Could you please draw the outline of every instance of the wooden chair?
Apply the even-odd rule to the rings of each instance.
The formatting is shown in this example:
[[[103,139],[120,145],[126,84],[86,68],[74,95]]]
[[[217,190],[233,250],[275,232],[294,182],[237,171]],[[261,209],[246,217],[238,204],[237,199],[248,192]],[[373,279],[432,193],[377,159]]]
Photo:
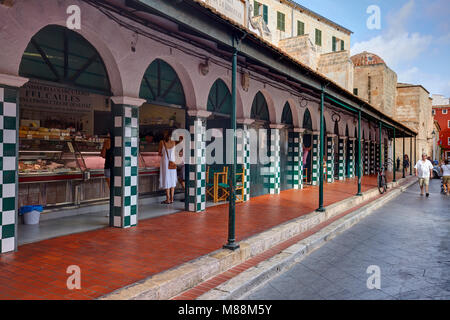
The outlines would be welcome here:
[[[228,167],[224,165],[223,170],[223,171],[214,173],[214,202],[226,201],[229,195],[228,174]]]
[[[223,174],[228,171],[226,165],[222,168],[212,168],[211,166],[207,166],[206,177],[206,196],[211,198],[215,202],[216,202],[217,186],[218,182],[217,177],[216,179],[217,174]]]
[[[227,201],[230,195],[230,186],[228,182],[228,170],[227,166],[225,171],[223,172],[215,174],[215,180],[217,183],[217,187],[215,191],[215,201],[218,202],[223,201]],[[245,183],[245,168],[243,168],[241,172],[236,173],[236,202],[238,203],[244,201]]]

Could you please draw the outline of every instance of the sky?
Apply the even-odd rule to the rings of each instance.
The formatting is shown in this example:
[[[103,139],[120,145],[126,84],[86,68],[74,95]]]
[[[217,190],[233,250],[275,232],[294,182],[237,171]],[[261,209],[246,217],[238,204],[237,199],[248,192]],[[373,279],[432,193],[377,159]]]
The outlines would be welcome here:
[[[300,4],[354,32],[351,39],[351,55],[366,51],[379,55],[398,76],[398,82],[420,84],[432,94],[440,94],[450,98],[450,0],[295,0]],[[367,9],[373,5],[378,6],[380,10],[381,23],[379,29],[369,29],[367,23],[373,12],[367,13]]]

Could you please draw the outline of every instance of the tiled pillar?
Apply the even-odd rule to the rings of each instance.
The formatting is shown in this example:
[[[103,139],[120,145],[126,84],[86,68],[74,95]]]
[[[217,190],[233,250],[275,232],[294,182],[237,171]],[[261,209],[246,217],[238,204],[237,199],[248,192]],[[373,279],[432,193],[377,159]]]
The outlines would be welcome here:
[[[333,183],[335,178],[334,177],[334,149],[335,151],[334,139],[335,135],[333,134],[328,134],[326,138],[327,148],[327,159],[326,163],[327,171],[327,182],[329,183]]]
[[[369,141],[364,141],[363,146],[364,144],[364,175],[369,175],[370,173],[370,168],[369,151]]]
[[[289,176],[288,180],[290,184],[293,189],[303,189],[303,135],[304,129],[295,128],[294,130],[289,132],[288,143],[288,174]]]
[[[186,185],[188,189],[188,201],[186,201],[186,211],[195,212],[201,212],[205,210],[206,206],[206,117],[211,113],[187,112],[190,116],[189,121],[189,129],[191,136],[190,161],[186,168],[188,172],[188,179]]]
[[[27,79],[19,77],[0,75],[0,254],[6,253],[17,250],[18,201],[18,172],[17,174],[18,152],[19,109],[18,100],[18,88],[27,82]]]
[[[348,173],[347,177],[350,178],[350,179],[355,177],[355,138],[347,138],[349,139],[347,143],[348,143],[349,152],[349,156],[347,160],[349,167]]]
[[[339,137],[338,155],[339,157],[338,161],[339,161],[339,167],[338,177],[339,181],[341,181],[345,180],[346,176],[345,172],[346,168],[346,150],[345,148],[347,140],[347,137]]]
[[[237,139],[238,143],[237,148],[237,152],[238,164],[241,164],[244,169],[245,167],[244,195],[244,202],[251,200],[250,199],[250,163],[250,133],[248,129],[248,124],[244,121],[245,122],[240,121],[243,122],[238,125]]]
[[[371,141],[369,142],[370,148],[370,174],[373,175],[375,174],[376,164],[376,159],[375,161],[376,155],[376,143],[375,141]]]
[[[384,145],[383,151],[384,149],[384,163],[386,164],[389,158],[389,148],[388,144],[384,144],[383,147]]]
[[[375,142],[375,168],[378,168],[379,167],[380,149],[380,144],[377,142]],[[376,172],[374,173],[376,173],[378,169],[374,171]]]
[[[113,192],[113,196],[110,201],[113,218],[113,226],[119,228],[127,228],[136,226],[138,221],[138,175],[139,129],[139,108],[146,100],[127,97],[111,97],[113,103],[112,107],[113,123],[114,128],[112,142],[114,158],[114,168],[111,176]]]
[[[280,187],[280,132],[279,134],[280,125],[271,125],[271,129],[269,130],[270,144],[270,162],[268,166],[263,168],[264,180],[264,186],[266,190],[269,194],[279,194],[281,190]]]
[[[319,156],[320,148],[320,133],[318,132],[313,132],[312,137],[312,151],[311,149],[312,155],[312,185],[315,186],[319,185],[319,170],[320,154]]]

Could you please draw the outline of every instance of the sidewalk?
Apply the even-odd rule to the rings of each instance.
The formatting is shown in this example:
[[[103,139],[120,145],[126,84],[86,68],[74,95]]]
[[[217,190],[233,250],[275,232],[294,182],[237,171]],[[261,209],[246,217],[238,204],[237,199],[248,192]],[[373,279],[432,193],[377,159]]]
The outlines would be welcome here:
[[[186,212],[140,221],[138,227],[124,230],[120,229],[108,228],[60,237],[20,246],[18,252],[0,256],[0,299],[94,299],[120,288],[197,258],[221,248],[226,243],[228,220],[228,205],[222,205],[208,209],[205,213],[195,214]],[[250,202],[236,205],[236,232],[238,241],[244,239],[280,224],[314,211],[318,205],[318,187],[308,187],[303,190],[287,190],[278,195],[267,195],[253,198]],[[354,195],[357,190],[356,179],[325,185],[325,207]],[[82,290],[69,291],[66,286],[68,275],[65,270],[71,265],[77,265],[81,268]],[[362,192],[376,187],[376,176],[369,176],[362,179]]]

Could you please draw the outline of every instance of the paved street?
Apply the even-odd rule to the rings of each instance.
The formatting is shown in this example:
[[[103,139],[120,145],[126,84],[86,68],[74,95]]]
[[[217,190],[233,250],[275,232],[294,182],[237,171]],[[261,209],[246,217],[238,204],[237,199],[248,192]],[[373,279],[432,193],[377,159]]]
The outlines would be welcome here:
[[[291,269],[267,283],[243,299],[260,300],[272,299],[276,300],[359,299],[450,299],[450,198],[440,194],[440,181],[434,179],[430,187],[431,198],[420,197],[417,183],[404,193],[353,227],[312,253]],[[372,265],[380,266],[381,289],[368,290],[366,283],[371,274],[366,273],[367,268]]]

